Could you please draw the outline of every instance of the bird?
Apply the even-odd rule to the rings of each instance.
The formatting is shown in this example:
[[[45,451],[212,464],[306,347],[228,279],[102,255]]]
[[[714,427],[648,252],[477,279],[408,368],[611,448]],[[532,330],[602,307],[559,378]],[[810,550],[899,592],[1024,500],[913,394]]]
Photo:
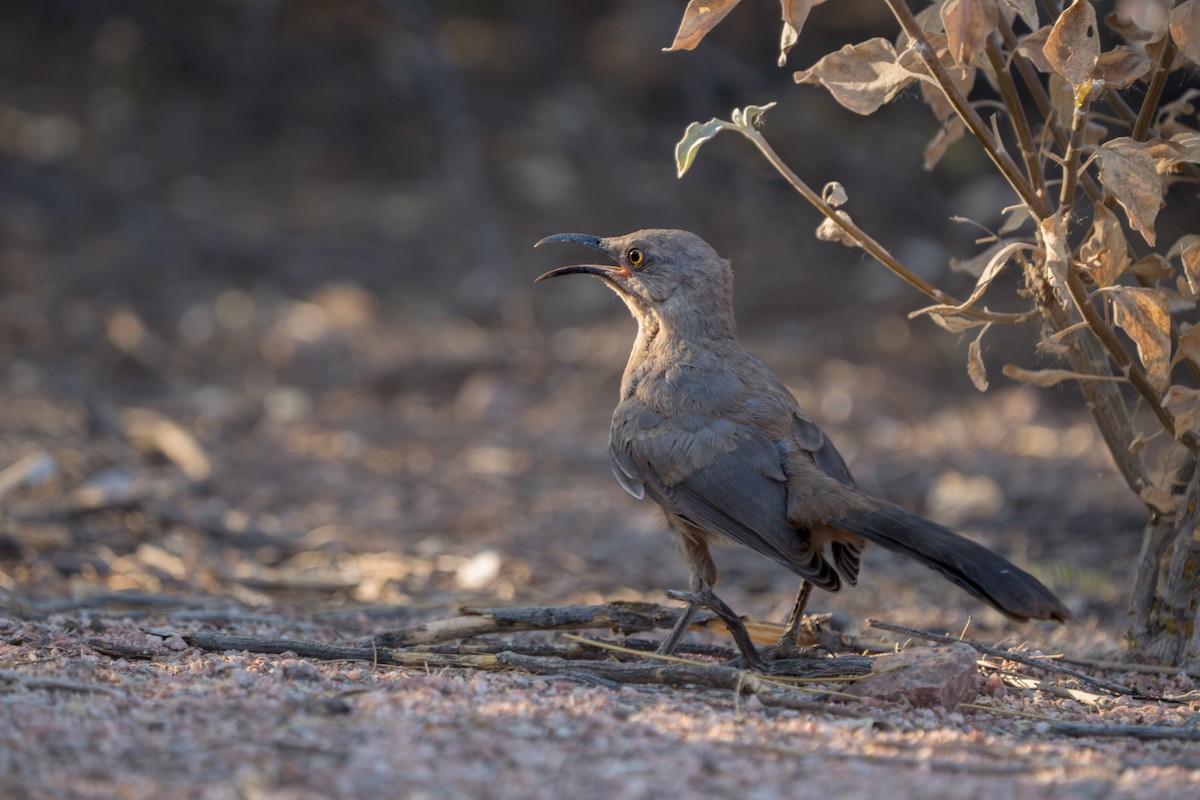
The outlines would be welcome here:
[[[689,567],[689,593],[671,594],[689,603],[657,652],[668,655],[676,649],[699,607],[708,607],[730,626],[746,661],[763,664],[738,619],[713,590],[718,572],[708,546],[721,541],[742,545],[794,572],[802,580],[777,649],[793,652],[812,587],[835,593],[844,584],[856,586],[864,547],[870,542],[918,561],[1014,620],[1067,621],[1072,615],[1060,599],[1033,576],[987,548],[939,524],[863,491],[826,433],[809,416],[779,378],[739,343],[733,305],[733,268],[698,235],[683,230],[649,229],[612,237],[567,232],[546,236],[534,246],[569,242],[601,252],[611,264],[576,264],[547,271],[536,282],[577,273],[597,277],[621,298],[637,322],[638,330],[622,379],[609,437],[611,468],[616,480],[632,497],[656,502]]]

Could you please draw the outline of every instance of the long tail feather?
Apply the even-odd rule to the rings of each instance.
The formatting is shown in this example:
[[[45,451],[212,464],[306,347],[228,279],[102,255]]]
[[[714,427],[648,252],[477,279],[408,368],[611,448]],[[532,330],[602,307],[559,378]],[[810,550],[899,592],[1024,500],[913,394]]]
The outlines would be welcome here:
[[[873,512],[855,512],[829,525],[856,534],[888,549],[915,559],[939,572],[974,596],[990,604],[1007,615],[1018,620],[1047,619],[1062,622],[1071,617],[1070,610],[1047,588],[1031,575],[992,551],[938,524],[896,506],[886,505]]]

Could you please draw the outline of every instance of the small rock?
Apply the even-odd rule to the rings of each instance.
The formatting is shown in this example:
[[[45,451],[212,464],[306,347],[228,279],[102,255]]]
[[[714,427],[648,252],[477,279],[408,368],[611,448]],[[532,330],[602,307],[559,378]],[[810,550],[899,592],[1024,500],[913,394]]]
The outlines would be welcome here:
[[[284,678],[291,680],[310,681],[319,681],[323,680],[322,674],[310,663],[301,659],[291,658],[284,658],[280,665]]]
[[[965,643],[957,643],[947,647],[922,647],[879,656],[876,660],[873,674],[851,685],[844,691],[853,695],[891,701],[906,699],[912,706],[926,708],[937,706],[953,710],[960,703],[974,699],[978,695],[980,679],[976,666],[977,652]]]

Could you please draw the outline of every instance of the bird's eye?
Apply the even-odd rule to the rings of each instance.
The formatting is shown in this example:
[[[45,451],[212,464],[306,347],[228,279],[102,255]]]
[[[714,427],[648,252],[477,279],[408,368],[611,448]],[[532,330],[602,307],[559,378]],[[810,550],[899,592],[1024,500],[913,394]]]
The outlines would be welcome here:
[[[627,260],[631,266],[638,266],[644,262],[645,258],[644,252],[640,249],[636,248],[631,248],[626,255]]]

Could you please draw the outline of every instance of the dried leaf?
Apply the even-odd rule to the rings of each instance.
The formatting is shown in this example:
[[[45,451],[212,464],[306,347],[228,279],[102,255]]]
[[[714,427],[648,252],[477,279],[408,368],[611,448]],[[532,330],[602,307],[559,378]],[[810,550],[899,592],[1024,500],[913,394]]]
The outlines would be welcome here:
[[[943,0],[937,0],[927,5],[919,11],[915,12],[915,18],[920,28],[927,36],[945,33],[940,16],[940,11]],[[910,39],[902,30],[897,39],[897,48],[901,50],[910,47]]]
[[[824,217],[818,226],[815,233],[817,239],[822,241],[837,242],[850,247],[857,247],[859,243],[828,217]],[[848,221],[851,219],[846,211],[837,210],[838,216]]]
[[[1200,366],[1200,325],[1191,325],[1183,328],[1180,333],[1178,343],[1172,361],[1172,367],[1185,358],[1191,360],[1195,365]]]
[[[1172,269],[1164,256],[1158,253],[1151,253],[1135,261],[1127,270],[1136,277],[1149,281],[1154,281],[1169,277],[1172,273]]]
[[[1002,0],[1004,5],[1016,12],[1030,30],[1036,30],[1039,26],[1039,17],[1035,0]]]
[[[1116,4],[1116,10],[1105,16],[1105,26],[1128,41],[1140,45],[1153,44],[1162,41],[1167,33],[1167,27],[1164,23],[1167,15],[1166,9],[1169,3],[1163,3],[1156,0],[1125,0]]]
[[[1148,145],[1128,137],[1121,137],[1104,143],[1097,152],[1100,181],[1115,198],[1125,211],[1131,227],[1139,232],[1151,247],[1155,244],[1154,220],[1163,204],[1163,181],[1157,170],[1156,161],[1147,150]]]
[[[984,52],[988,36],[998,27],[999,13],[995,0],[947,0],[941,7],[940,15],[948,40],[948,51],[955,62],[960,65],[967,65],[973,63],[976,57]]]
[[[1017,52],[1024,56],[1040,71],[1046,73],[1051,73],[1055,71],[1045,54],[1044,49],[1051,33],[1052,26],[1046,25],[1031,32],[1020,38]]]
[[[1178,164],[1185,162],[1200,162],[1200,132],[1192,131],[1184,131],[1173,136],[1168,140],[1158,139],[1147,142],[1147,152],[1155,159],[1157,171],[1161,174],[1178,171]]]
[[[1052,104],[1059,121],[1065,128],[1070,129],[1074,113],[1075,89],[1067,81],[1055,72],[1050,72],[1048,86]]]
[[[1092,228],[1089,237],[1081,246],[1080,255],[1085,265],[1099,286],[1105,287],[1113,285],[1124,271],[1130,262],[1124,235],[1120,223],[1115,214],[1102,203],[1096,202],[1094,209]]]
[[[1108,129],[1103,125],[1092,120],[1088,120],[1085,124],[1084,133],[1084,142],[1088,145],[1098,145],[1108,137]]]
[[[1180,500],[1177,496],[1173,495],[1157,486],[1147,486],[1140,491],[1139,495],[1143,502],[1164,514],[1173,514],[1178,509]]]
[[[1001,236],[1010,234],[1020,229],[1027,222],[1033,218],[1032,214],[1027,206],[1022,204],[1004,208],[1002,211],[1007,217],[998,232]]]
[[[1182,159],[1194,163],[1200,163],[1200,132],[1192,130],[1178,133],[1170,137],[1170,141],[1182,147],[1184,153]]]
[[[813,0],[780,0],[781,4],[783,26],[781,35],[780,50],[778,64],[781,68],[786,65],[788,54],[798,40],[800,32],[814,4]]]
[[[824,186],[822,193],[822,197],[826,203],[836,208],[845,204],[848,200],[848,196],[842,184],[836,181],[831,181]]]
[[[1162,289],[1169,302],[1169,310],[1172,315],[1176,315],[1194,309],[1197,305],[1197,299],[1186,286],[1186,280],[1180,277],[1177,282],[1182,291],[1172,289],[1164,287]]]
[[[1180,53],[1194,63],[1200,64],[1200,0],[1188,0],[1174,7],[1170,15],[1170,33]]]
[[[1046,388],[1068,380],[1102,380],[1113,381],[1124,380],[1124,378],[1113,376],[1090,375],[1061,369],[1027,370],[1012,364],[1006,364],[1002,370],[1003,374],[1011,379]]]
[[[1076,0],[1065,9],[1054,24],[1044,49],[1044,55],[1054,70],[1069,82],[1072,86],[1079,87],[1090,79],[1099,57],[1100,48],[1095,11],[1089,0]]]
[[[946,118],[939,130],[927,145],[924,151],[924,169],[931,172],[940,161],[951,144],[963,138],[967,130],[964,122],[957,115]]]
[[[1104,81],[1105,85],[1112,88],[1125,88],[1148,73],[1152,67],[1152,62],[1140,51],[1126,45],[1119,45],[1100,55],[1092,76],[1095,79]]]
[[[964,261],[951,257],[949,264],[951,270],[968,274],[977,279],[982,276],[987,266],[999,250],[1007,244],[1002,241],[996,241],[980,253]]]
[[[921,80],[920,88],[924,102],[930,107],[937,119],[944,121],[957,115],[954,108],[918,51],[913,47],[900,53],[896,62]],[[975,81],[977,71],[975,67],[957,64],[950,54],[947,35],[940,33],[929,33],[926,38],[943,68],[953,83],[964,96],[969,95]]]
[[[1179,257],[1190,289],[1193,295],[1200,294],[1200,235],[1189,234],[1180,238],[1171,248],[1168,252],[1169,257]]]
[[[1163,292],[1156,289],[1115,286],[1106,290],[1112,301],[1114,322],[1134,341],[1141,362],[1145,368],[1151,384],[1161,389],[1166,387],[1169,378],[1171,343],[1170,331],[1169,300]]]
[[[1171,385],[1161,400],[1163,406],[1183,406],[1182,410],[1175,414],[1174,423],[1174,437],[1176,441],[1195,428],[1198,412],[1200,412],[1200,390],[1185,386]]]
[[[690,0],[684,12],[679,29],[671,46],[664,51],[693,50],[709,31],[713,29],[741,0]]]
[[[1042,251],[1046,277],[1060,302],[1065,306],[1067,294],[1067,279],[1071,255],[1068,239],[1069,209],[1065,208],[1041,221],[1038,226],[1038,241]]]
[[[1144,433],[1139,431],[1138,433],[1128,446],[1129,453],[1137,454],[1143,450],[1150,440]]]
[[[846,108],[863,115],[871,114],[918,78],[914,74],[897,64],[896,52],[891,43],[883,38],[874,38],[860,44],[851,44],[823,57],[812,68],[794,73],[795,82],[821,85],[827,88],[837,101]]]
[[[987,323],[974,340],[969,344],[967,367],[969,377],[976,388],[981,392],[986,391],[989,385],[986,373],[986,368],[983,362],[981,352],[981,341],[984,335],[990,327],[992,323]]]
[[[956,334],[991,323],[962,316],[946,316],[934,314],[927,317],[937,325],[951,333]]]
[[[1033,246],[1024,242],[1011,242],[1005,244],[995,252],[978,279],[972,294],[964,301],[956,306],[942,304],[926,307],[909,313],[909,319],[926,313],[944,315],[952,315],[961,313],[973,305],[984,293],[992,281],[1007,264],[1014,254],[1022,249],[1033,250]]]
[[[1179,122],[1180,117],[1188,118],[1197,110],[1191,101],[1200,95],[1200,88],[1189,88],[1180,97],[1160,107],[1158,117],[1158,130],[1163,135],[1192,132],[1192,128]]]

